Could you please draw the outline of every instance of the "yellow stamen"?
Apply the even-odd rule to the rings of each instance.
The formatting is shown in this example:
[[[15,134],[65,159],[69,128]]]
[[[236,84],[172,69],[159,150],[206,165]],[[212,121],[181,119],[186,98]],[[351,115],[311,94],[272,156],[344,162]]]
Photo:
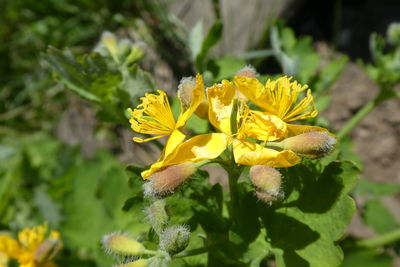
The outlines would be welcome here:
[[[142,103],[138,105],[136,109],[132,111],[131,109],[127,110],[131,113],[131,117],[130,121],[132,129],[136,132],[146,134],[152,134],[159,135],[154,137],[143,139],[136,137],[133,140],[136,142],[146,142],[155,139],[170,135],[175,128],[176,124],[167,96],[164,91],[158,90],[159,95],[151,94],[147,94],[141,98]]]

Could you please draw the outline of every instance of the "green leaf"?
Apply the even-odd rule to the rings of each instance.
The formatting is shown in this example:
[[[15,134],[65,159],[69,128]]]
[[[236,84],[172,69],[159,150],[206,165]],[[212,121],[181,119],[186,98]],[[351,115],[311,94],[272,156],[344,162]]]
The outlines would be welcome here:
[[[123,80],[119,86],[122,91],[128,95],[128,98],[124,99],[122,95],[120,100],[125,101],[125,107],[130,107],[135,106],[139,104],[139,98],[143,96],[147,93],[156,92],[156,87],[155,82],[152,76],[148,72],[144,71],[137,65],[133,65],[123,73]]]
[[[245,263],[249,264],[250,267],[259,267],[262,260],[270,254],[271,248],[270,244],[265,240],[265,236],[266,234],[264,228],[258,236],[256,240],[249,245],[247,251],[243,254],[242,259]]]
[[[369,199],[365,204],[363,211],[363,218],[365,223],[370,226],[379,234],[387,233],[398,228],[399,224],[398,223],[390,211],[384,206],[380,200],[374,199]]]
[[[386,183],[380,183],[367,180],[363,179],[364,180],[360,180],[360,182],[357,186],[354,191],[355,194],[360,195],[368,195],[368,194],[376,196],[385,196],[394,195],[400,193],[400,186],[398,185]]]
[[[196,59],[197,55],[201,52],[202,45],[204,37],[203,36],[203,20],[201,19],[199,19],[190,32],[189,37],[189,47],[191,52],[192,58],[192,59]]]
[[[120,82],[122,77],[119,73],[108,68],[105,59],[96,53],[79,58],[75,58],[70,51],[61,51],[51,47],[47,51],[45,58],[62,83],[68,88],[87,100],[96,103],[109,102],[116,101],[112,98],[116,93],[117,87]]]
[[[186,129],[187,129],[195,133],[196,134],[203,134],[208,133],[209,129],[209,121],[201,118],[199,117],[195,114],[193,114],[189,119],[186,124]]]
[[[218,82],[224,79],[228,79],[233,77],[236,73],[237,72],[244,67],[245,67],[246,63],[245,60],[236,58],[231,56],[226,56],[215,61],[215,63],[218,67],[218,75],[214,78],[215,82]]]
[[[391,267],[393,263],[393,258],[387,254],[378,252],[373,249],[362,249],[360,250],[353,251],[345,254],[345,258],[342,267]]]
[[[320,94],[324,92],[330,88],[337,80],[344,69],[348,61],[348,59],[345,55],[339,58],[339,59],[331,61],[328,65],[324,67],[324,69],[320,72],[318,81],[315,84],[313,88],[312,88],[314,93]]]
[[[67,246],[77,249],[83,249],[87,252],[88,257],[98,262],[100,266],[109,266],[111,261],[100,248],[99,243],[103,235],[116,231],[124,230],[135,236],[148,231],[149,226],[144,223],[145,216],[143,213],[144,204],[142,200],[128,213],[123,212],[122,209],[125,200],[129,197],[131,192],[127,184],[128,179],[125,173],[124,168],[120,163],[116,162],[111,155],[104,152],[97,155],[94,159],[83,162],[74,169],[72,184],[72,188],[65,196],[63,200],[63,208],[65,215],[65,219],[61,224],[61,232]]]
[[[347,194],[357,182],[359,171],[357,167],[350,162],[334,161],[321,170],[313,165],[308,166],[300,165],[290,168],[285,175],[285,192],[287,197],[282,204],[269,208],[264,205],[259,205],[259,212],[267,230],[267,239],[270,243],[276,258],[277,266],[339,266],[344,257],[341,249],[334,243],[342,237],[355,210],[354,202]]]
[[[52,228],[58,228],[59,224],[62,220],[62,216],[60,208],[60,206],[53,201],[50,197],[46,191],[44,187],[37,187],[34,191],[34,200],[36,205],[40,211],[45,220],[49,223]]]
[[[315,99],[315,106],[319,113],[325,110],[329,107],[332,97],[331,95],[323,95],[325,96],[321,96]]]
[[[199,72],[202,72],[204,67],[204,62],[206,57],[209,50],[219,42],[222,37],[223,28],[223,24],[221,20],[216,20],[209,30],[206,37],[203,42],[202,45],[200,53],[197,55],[196,60],[196,67]]]

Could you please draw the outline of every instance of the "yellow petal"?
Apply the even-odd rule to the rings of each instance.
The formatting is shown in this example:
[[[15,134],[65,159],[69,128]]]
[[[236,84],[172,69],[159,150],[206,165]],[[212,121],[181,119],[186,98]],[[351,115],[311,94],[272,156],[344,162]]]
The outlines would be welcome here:
[[[0,235],[0,252],[1,252],[7,255],[12,258],[17,258],[21,253],[21,249],[17,241],[17,240],[14,239],[6,235]]]
[[[233,148],[235,160],[237,163],[245,165],[265,165],[273,167],[289,167],[297,164],[300,162],[300,158],[293,152],[289,150],[279,151],[272,149],[266,148],[253,142],[248,141],[244,140],[235,140],[233,143]]]
[[[233,99],[235,95],[235,88],[233,84],[228,81],[224,80],[219,84],[215,84],[211,87],[207,89],[207,95],[209,103],[209,119],[212,125],[214,126],[222,132],[229,135],[231,134],[230,121],[231,114],[233,106]]]
[[[230,140],[230,137],[222,133],[212,133],[210,134],[198,135],[184,142],[177,147],[174,152],[168,155],[161,161],[155,163],[147,170],[140,173],[145,180],[155,172],[159,170],[168,166],[178,164],[189,161],[194,162],[198,162],[209,159],[213,159],[219,156],[226,148],[229,144]]]
[[[176,125],[176,129],[177,128],[184,126],[186,122],[190,117],[196,110],[203,101],[205,96],[204,93],[204,85],[201,74],[197,74],[196,77],[196,85],[192,92],[190,99],[191,97],[190,106],[186,109],[184,104],[182,102],[181,105],[181,113],[178,118]]]
[[[270,95],[265,93],[264,85],[259,82],[258,79],[250,77],[240,76],[234,76],[234,82],[240,92],[256,105],[266,111],[274,112],[276,110],[271,110],[271,102]]]
[[[171,135],[164,147],[164,148],[161,155],[157,161],[151,165],[150,169],[143,171],[141,174],[144,179],[147,179],[151,174],[164,167],[165,167],[165,163],[164,161],[170,154],[174,152],[177,147],[184,141],[185,137],[185,136],[182,132],[178,130],[174,130]]]
[[[174,130],[168,140],[164,148],[163,158],[164,156],[164,158],[171,154],[177,147],[177,146],[183,142],[186,136],[182,132],[178,130]]]
[[[287,136],[287,127],[285,122],[278,117],[274,115],[263,112],[257,111],[250,111],[249,115],[245,119],[240,128],[239,131],[238,139],[244,139],[248,137],[263,141],[274,141],[283,138]]]

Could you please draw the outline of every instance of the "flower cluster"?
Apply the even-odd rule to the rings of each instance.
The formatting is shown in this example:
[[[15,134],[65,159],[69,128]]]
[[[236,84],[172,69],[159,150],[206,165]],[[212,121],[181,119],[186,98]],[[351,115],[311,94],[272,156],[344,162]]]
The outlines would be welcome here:
[[[30,229],[28,228],[24,229],[18,233],[18,238],[16,239],[4,234],[0,234],[0,266],[8,266],[8,261],[12,259],[18,261],[20,267],[53,267],[55,266],[52,260],[61,248],[62,246],[58,232],[53,230],[48,233],[46,223],[45,225],[37,226]]]
[[[158,94],[147,94],[141,99],[142,103],[133,110],[129,110],[131,114],[130,122],[133,130],[138,133],[156,135],[145,139],[134,137],[135,142],[144,142],[167,136],[169,137],[159,159],[149,169],[142,172],[142,178],[147,179],[161,179],[159,173],[164,172],[173,166],[180,166],[185,163],[198,163],[218,158],[229,146],[232,151],[232,159],[236,164],[252,166],[259,165],[277,168],[290,167],[299,163],[302,157],[311,158],[318,158],[326,155],[334,149],[336,142],[335,136],[323,128],[314,126],[300,125],[298,121],[316,117],[318,113],[314,105],[311,90],[288,77],[282,77],[262,84],[256,77],[254,69],[248,67],[237,73],[232,81],[224,80],[205,89],[201,75],[197,74],[196,78],[184,78],[179,86],[178,95],[181,105],[181,113],[175,121],[166,93],[159,90]],[[210,122],[216,132],[192,136],[188,136],[185,131],[185,124],[194,113]],[[163,182],[166,191],[170,190],[167,183]]]

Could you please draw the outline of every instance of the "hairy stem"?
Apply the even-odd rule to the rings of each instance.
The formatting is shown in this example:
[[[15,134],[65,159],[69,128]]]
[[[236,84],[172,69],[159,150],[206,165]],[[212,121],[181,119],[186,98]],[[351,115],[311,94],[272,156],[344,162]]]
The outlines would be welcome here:
[[[207,246],[205,247],[199,248],[186,251],[184,251],[172,257],[175,258],[180,258],[185,257],[192,256],[208,252],[210,250],[211,246]]]

